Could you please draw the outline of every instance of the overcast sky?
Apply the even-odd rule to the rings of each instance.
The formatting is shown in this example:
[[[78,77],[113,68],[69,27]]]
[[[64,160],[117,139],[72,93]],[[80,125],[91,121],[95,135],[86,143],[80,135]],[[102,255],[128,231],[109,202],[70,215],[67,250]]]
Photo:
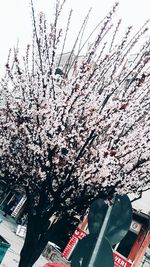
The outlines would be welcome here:
[[[30,0],[0,0],[0,34],[1,38],[0,47],[0,74],[3,67],[6,62],[7,57],[9,48],[15,46],[19,39],[19,45],[22,51],[26,44],[30,42],[32,25],[30,5]],[[87,31],[91,31],[92,27],[94,27],[99,20],[108,12],[114,1],[110,0],[67,0],[67,3],[63,15],[61,19],[62,23],[62,27],[65,25],[66,19],[70,8],[72,7],[74,11],[72,20],[70,37],[70,41],[67,46],[65,50],[70,50],[71,46],[71,42],[75,34],[78,30],[82,22],[85,15],[90,7],[93,7],[91,17]],[[120,0],[120,5],[117,17],[122,17],[123,21],[123,27],[130,25],[133,25],[135,30],[143,24],[145,20],[150,17],[150,0]],[[54,12],[54,0],[34,0],[36,9],[37,12],[42,11],[46,12],[49,18],[51,17]]]

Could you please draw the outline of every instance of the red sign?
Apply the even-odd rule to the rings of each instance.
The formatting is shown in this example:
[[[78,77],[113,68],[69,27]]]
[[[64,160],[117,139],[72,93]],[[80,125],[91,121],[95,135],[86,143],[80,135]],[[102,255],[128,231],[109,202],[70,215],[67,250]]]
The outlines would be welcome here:
[[[79,228],[77,228],[73,234],[73,236],[74,236],[81,240],[81,239],[87,235],[88,234]]]
[[[131,267],[131,265],[126,258],[125,258],[121,255],[116,252],[114,252],[114,267]]]
[[[73,234],[71,239],[69,241],[62,254],[63,257],[67,259],[69,258],[72,252],[78,241],[79,240],[80,240],[85,236],[88,234],[79,228],[77,228]]]

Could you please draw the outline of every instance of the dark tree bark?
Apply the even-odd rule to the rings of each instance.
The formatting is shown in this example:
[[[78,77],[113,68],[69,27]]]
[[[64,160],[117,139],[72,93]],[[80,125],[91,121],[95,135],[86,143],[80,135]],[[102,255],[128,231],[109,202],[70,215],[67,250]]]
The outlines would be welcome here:
[[[42,251],[40,250],[38,254],[39,248],[39,247],[43,250],[47,243],[44,238],[48,229],[50,225],[50,223],[49,219],[52,215],[54,210],[53,208],[49,211],[43,215],[41,211],[40,207],[36,209],[34,205],[34,196],[29,191],[27,187],[26,191],[27,199],[27,210],[28,216],[27,231],[24,244],[20,254],[20,261],[18,267],[32,267],[32,266],[39,257]],[[35,258],[34,254],[35,255],[37,256]]]
[[[69,231],[71,235],[72,234],[79,222],[76,221],[76,225],[73,225],[75,218],[71,215],[68,214],[68,210],[72,209],[75,207],[78,214],[84,214],[86,209],[90,205],[91,201],[100,197],[104,199],[112,196],[114,192],[114,186],[111,186],[104,195],[103,191],[97,192],[98,196],[90,194],[83,198],[82,193],[80,198],[70,204],[70,206],[66,207],[60,205],[60,198],[56,198],[50,206],[50,203],[45,206],[45,191],[41,189],[40,195],[40,199],[37,207],[34,206],[34,198],[33,194],[29,192],[27,187],[26,193],[27,195],[27,207],[28,217],[27,232],[25,240],[20,256],[20,262],[18,267],[32,267],[39,257],[47,244],[48,240],[56,244],[63,250],[64,248],[68,241],[66,238]],[[49,219],[56,211],[59,215],[59,219],[51,225]],[[65,244],[64,240],[66,240],[66,244]],[[44,189],[44,186],[41,188]]]
[[[33,216],[29,218],[28,223],[26,236],[24,244],[22,250],[21,249],[20,260],[19,267],[30,267],[29,263],[30,259],[32,256],[34,252],[34,250],[38,242],[38,240],[40,232],[40,222],[38,216]]]
[[[47,244],[48,241],[51,241],[59,245],[58,241],[63,229],[63,232],[64,236],[67,232],[68,227],[70,223],[70,219],[69,222],[67,216],[64,216],[58,221],[54,224],[52,224],[50,228],[43,218],[38,218],[38,216],[32,216],[32,217],[28,223],[27,233],[26,236],[24,245],[21,251],[20,258],[20,262],[18,267],[32,267],[36,261],[37,261],[41,254]],[[44,230],[43,228],[44,225]]]

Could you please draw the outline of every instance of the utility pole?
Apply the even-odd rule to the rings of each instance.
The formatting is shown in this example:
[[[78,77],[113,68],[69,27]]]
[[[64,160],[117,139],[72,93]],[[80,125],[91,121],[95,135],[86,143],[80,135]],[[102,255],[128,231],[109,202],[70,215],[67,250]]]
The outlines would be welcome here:
[[[109,206],[107,211],[105,217],[103,224],[98,237],[94,250],[92,254],[92,256],[90,260],[89,265],[88,267],[94,267],[94,264],[96,260],[98,253],[101,248],[104,236],[105,236],[105,234],[109,221],[111,214],[112,209],[115,201],[115,200],[114,198],[113,204],[110,206]]]

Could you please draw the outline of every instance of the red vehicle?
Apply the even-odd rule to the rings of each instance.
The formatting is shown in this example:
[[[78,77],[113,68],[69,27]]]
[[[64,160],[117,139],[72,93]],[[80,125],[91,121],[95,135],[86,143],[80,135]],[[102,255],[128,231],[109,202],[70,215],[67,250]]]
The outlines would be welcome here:
[[[67,264],[57,263],[47,263],[42,267],[69,267],[71,266]]]

